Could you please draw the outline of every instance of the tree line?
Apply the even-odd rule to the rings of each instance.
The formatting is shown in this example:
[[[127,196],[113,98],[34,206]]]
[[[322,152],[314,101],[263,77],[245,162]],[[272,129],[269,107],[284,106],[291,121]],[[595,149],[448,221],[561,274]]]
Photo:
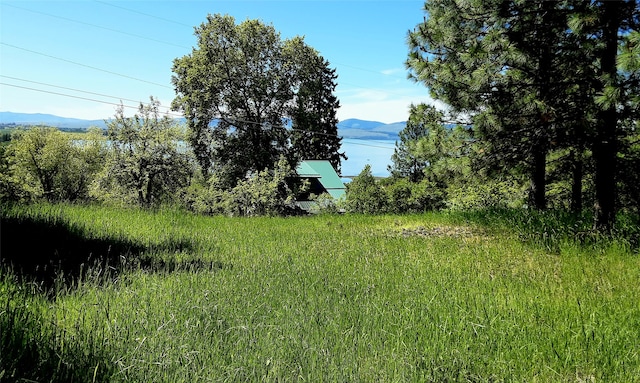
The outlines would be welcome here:
[[[588,206],[594,214],[594,228],[611,230],[618,210],[640,211],[640,34],[638,1],[559,1],[555,2],[443,0],[425,2],[425,20],[408,32],[407,68],[412,79],[426,86],[434,98],[447,106],[444,111],[425,104],[410,106],[410,116],[393,153],[389,179],[376,180],[367,168],[348,185],[346,201],[320,204],[352,212],[409,212],[448,208],[522,207],[538,209],[561,208],[580,213]],[[345,154],[340,152],[341,139],[337,133],[337,76],[327,60],[300,38],[282,39],[274,27],[253,19],[238,23],[230,16],[212,15],[194,30],[198,43],[190,54],[174,59],[172,82],[177,93],[171,108],[184,114],[187,126],[175,126],[172,120],[158,113],[158,102],[152,98],[134,117],[125,117],[121,108],[109,123],[106,140],[91,139],[63,144],[60,134],[36,128],[19,134],[6,151],[0,183],[3,198],[94,199],[152,206],[178,200],[193,211],[241,215],[289,213],[293,197],[304,185],[290,182],[296,165],[301,159],[329,159],[338,172]]]

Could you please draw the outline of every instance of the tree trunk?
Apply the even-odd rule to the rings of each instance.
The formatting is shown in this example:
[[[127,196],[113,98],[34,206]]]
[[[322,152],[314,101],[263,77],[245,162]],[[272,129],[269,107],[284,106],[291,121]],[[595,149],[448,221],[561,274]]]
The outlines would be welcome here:
[[[550,102],[553,98],[550,81],[552,69],[552,54],[550,45],[554,39],[551,36],[552,31],[547,27],[553,24],[554,3],[549,2],[542,2],[537,5],[541,13],[542,23],[538,26],[540,35],[539,48],[539,58],[537,76],[537,81],[539,85],[538,92],[538,96],[544,105],[544,109],[540,111],[538,131],[534,133],[536,138],[533,140],[532,155],[533,165],[531,182],[533,205],[537,210],[545,210],[547,206],[546,195],[546,159],[548,151],[548,143],[549,131],[553,118],[549,109]]]
[[[572,150],[571,154],[572,170],[572,180],[571,195],[570,210],[574,213],[578,213],[582,212],[583,208],[582,190],[583,172],[583,163],[582,154],[579,150],[578,153]]]
[[[547,152],[545,143],[541,142],[533,148],[533,165],[531,181],[532,203],[535,208],[539,210],[543,210],[546,209],[546,158]]]
[[[617,116],[615,105],[599,111],[598,116],[595,141],[593,145],[593,153],[595,164],[595,185],[594,228],[599,230],[610,231],[615,223],[616,175],[616,162],[617,144],[616,140]],[[620,26],[618,2],[605,0],[602,4],[603,10],[602,22],[603,30],[602,39],[604,43],[604,48],[601,53],[601,72],[603,79],[603,88],[608,85],[614,85],[617,71],[616,62],[618,43],[618,31]]]

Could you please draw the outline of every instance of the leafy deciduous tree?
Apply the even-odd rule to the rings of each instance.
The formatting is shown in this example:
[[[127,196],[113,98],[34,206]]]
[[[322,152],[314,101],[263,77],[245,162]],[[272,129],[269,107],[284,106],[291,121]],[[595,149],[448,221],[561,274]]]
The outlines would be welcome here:
[[[172,81],[177,94],[172,107],[184,112],[189,130],[189,141],[205,175],[213,169],[229,188],[250,174],[273,168],[283,154],[292,163],[295,158],[290,147],[290,131],[287,125],[290,120],[298,130],[331,131],[335,118],[334,111],[338,104],[331,93],[335,87],[335,72],[329,69],[326,62],[313,50],[305,45],[301,38],[282,40],[273,26],[264,24],[257,20],[248,20],[236,25],[232,16],[208,15],[207,22],[196,28],[198,47],[189,55],[174,60]],[[320,153],[336,161],[335,153],[326,153],[325,150],[337,150],[334,136],[325,136],[330,142]],[[296,137],[294,143],[301,143]],[[304,154],[297,151],[298,157]]]
[[[140,104],[138,111],[133,117],[126,117],[122,105],[117,110],[114,119],[107,122],[110,149],[105,168],[98,181],[94,193],[97,197],[130,200],[146,207],[162,202],[164,197],[169,197],[178,189],[188,184],[193,168],[187,152],[181,146],[184,131],[167,115],[161,116],[158,109],[160,103],[152,97],[148,104]]]

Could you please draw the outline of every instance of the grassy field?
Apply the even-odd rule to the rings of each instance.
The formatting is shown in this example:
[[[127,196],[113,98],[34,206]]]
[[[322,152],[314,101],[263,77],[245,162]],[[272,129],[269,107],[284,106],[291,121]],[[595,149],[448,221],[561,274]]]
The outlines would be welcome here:
[[[196,216],[173,210],[155,212],[61,205],[2,208],[2,259],[14,261],[14,268],[3,268],[0,277],[0,381],[77,382],[207,382],[230,381],[369,382],[640,382],[640,258],[637,245],[638,223],[627,223],[614,240],[598,237],[585,230],[589,222],[558,214],[526,215],[521,212],[462,214],[445,213],[404,216],[329,216],[240,219]]]

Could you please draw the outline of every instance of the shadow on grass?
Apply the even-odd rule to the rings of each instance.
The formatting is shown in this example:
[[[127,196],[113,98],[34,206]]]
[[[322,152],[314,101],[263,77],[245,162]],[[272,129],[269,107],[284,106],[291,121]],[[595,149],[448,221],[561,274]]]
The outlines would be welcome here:
[[[53,300],[81,285],[81,280],[99,284],[117,278],[123,271],[139,269],[157,272],[216,270],[231,267],[220,262],[192,260],[159,259],[158,252],[189,252],[195,249],[195,244],[186,240],[174,240],[150,246],[145,246],[123,237],[114,236],[102,238],[93,238],[83,229],[58,218],[7,217],[1,216],[0,221],[0,381],[95,382],[108,382],[117,371],[107,338],[91,329],[77,327],[75,332],[69,332],[53,323],[39,307],[39,293],[46,299]]]
[[[32,306],[23,291],[19,292],[16,285],[10,286],[5,283],[5,289],[15,288],[5,296],[1,295],[3,312],[0,316],[0,382],[108,382],[115,372],[115,365],[110,363],[111,357],[103,339],[96,337],[88,337],[86,333],[72,335],[70,339],[63,329],[58,328],[43,317],[41,312]]]
[[[66,289],[76,285],[79,280],[88,278],[114,278],[124,270],[139,269],[157,272],[216,270],[230,267],[217,261],[161,259],[156,256],[160,252],[189,252],[194,250],[195,245],[192,241],[177,239],[150,246],[146,246],[126,238],[114,236],[102,238],[93,238],[81,228],[60,220],[36,219],[29,217],[9,218],[3,216],[1,220],[0,259],[2,264],[23,280],[37,283],[50,294],[56,285],[62,283]]]

